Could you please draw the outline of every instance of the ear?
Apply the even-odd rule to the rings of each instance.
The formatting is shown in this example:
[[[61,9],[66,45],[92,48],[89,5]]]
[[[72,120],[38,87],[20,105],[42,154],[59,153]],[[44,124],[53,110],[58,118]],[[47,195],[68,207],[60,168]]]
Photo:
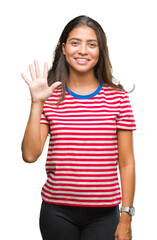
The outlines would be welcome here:
[[[65,44],[66,43],[62,43],[62,51],[64,55],[66,55]]]

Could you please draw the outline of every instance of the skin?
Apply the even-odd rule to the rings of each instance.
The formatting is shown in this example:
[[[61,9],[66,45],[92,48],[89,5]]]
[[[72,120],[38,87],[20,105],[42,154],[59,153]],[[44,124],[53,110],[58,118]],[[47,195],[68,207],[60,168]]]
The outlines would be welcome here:
[[[58,82],[52,84],[50,88],[47,83],[48,67],[47,62],[46,64],[45,62],[43,75],[41,75],[38,63],[35,59],[34,63],[35,69],[35,73],[32,65],[29,65],[30,74],[33,81],[29,81],[27,77],[23,74],[21,74],[23,78],[28,85],[29,87],[32,100],[30,115],[28,121],[22,143],[22,154],[24,161],[28,162],[29,163],[35,162],[41,154],[47,137],[49,132],[49,128],[48,125],[44,124],[40,124],[40,121],[42,110],[44,103],[49,96],[54,92],[52,91],[62,83]]]
[[[85,26],[81,26],[72,30],[69,35],[67,42],[62,45],[63,52],[69,64],[69,72],[68,87],[77,94],[89,94],[96,90],[99,84],[99,83],[94,74],[94,69],[99,57],[99,48],[96,34],[92,28]],[[38,63],[35,59],[34,64],[35,72],[32,65],[29,65],[30,74],[33,81],[31,81],[23,74],[21,74],[23,78],[29,87],[32,100],[31,109],[22,144],[22,153],[24,161],[31,163],[36,161],[42,153],[47,136],[49,132],[49,127],[45,124],[40,124],[40,120],[44,101],[54,92],[52,91],[62,83],[56,82],[49,88],[47,82],[48,66],[45,62],[43,74],[41,75]],[[132,206],[133,202],[135,187],[135,164],[133,152],[133,140],[132,131],[118,130],[117,132],[118,142],[119,162],[119,166],[122,190],[122,206]],[[131,216],[127,213],[123,212],[121,215],[120,220],[115,233],[115,240],[132,240],[131,223]]]
[[[119,163],[120,176],[121,180],[122,192],[122,207],[127,206],[131,206],[133,205],[133,201],[135,188],[135,164],[133,152],[133,140],[132,131],[118,130],[117,134],[118,140]],[[121,214],[120,221],[115,234],[115,240],[132,240],[131,223],[132,218],[128,213],[122,212]]]

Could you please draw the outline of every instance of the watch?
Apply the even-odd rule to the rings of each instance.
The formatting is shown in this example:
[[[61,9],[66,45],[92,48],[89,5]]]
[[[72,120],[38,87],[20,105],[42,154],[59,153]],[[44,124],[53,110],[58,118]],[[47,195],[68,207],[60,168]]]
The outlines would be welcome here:
[[[126,212],[132,216],[136,215],[135,214],[135,209],[132,205],[131,207],[122,207],[120,208],[120,212]]]

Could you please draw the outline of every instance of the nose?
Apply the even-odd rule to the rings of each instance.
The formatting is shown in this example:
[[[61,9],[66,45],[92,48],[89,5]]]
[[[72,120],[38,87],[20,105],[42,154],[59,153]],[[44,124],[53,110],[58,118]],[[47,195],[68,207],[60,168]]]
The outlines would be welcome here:
[[[80,44],[78,51],[80,53],[78,54],[85,55],[88,53],[87,46],[85,43],[84,43]]]

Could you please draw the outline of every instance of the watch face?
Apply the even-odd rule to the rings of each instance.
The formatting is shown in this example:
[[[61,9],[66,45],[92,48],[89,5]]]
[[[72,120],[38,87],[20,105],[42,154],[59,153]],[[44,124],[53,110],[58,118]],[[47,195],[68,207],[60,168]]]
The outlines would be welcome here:
[[[130,213],[132,216],[135,215],[135,208],[134,207],[130,207]]]

